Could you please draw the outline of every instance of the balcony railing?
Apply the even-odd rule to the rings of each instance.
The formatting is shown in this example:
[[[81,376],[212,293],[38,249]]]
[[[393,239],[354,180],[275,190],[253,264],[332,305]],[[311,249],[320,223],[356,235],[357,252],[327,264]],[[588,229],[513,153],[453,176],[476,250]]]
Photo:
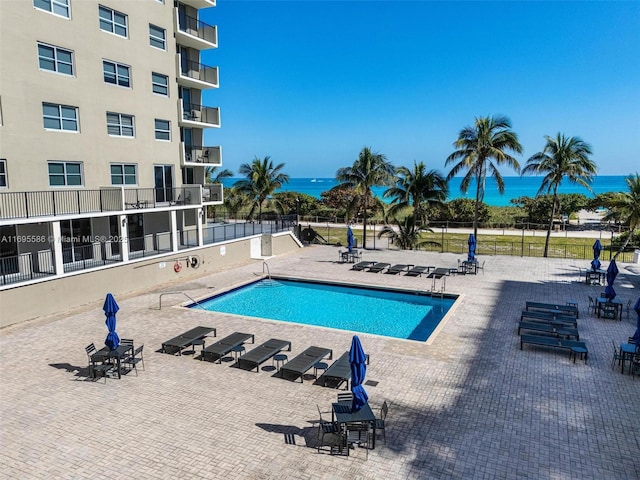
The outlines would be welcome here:
[[[219,204],[223,203],[223,184],[208,184],[206,185],[202,185],[202,200],[203,204],[212,204],[214,203]]]
[[[161,232],[146,235],[142,237],[129,238],[129,256],[131,259],[156,255],[172,251],[171,244],[171,232]]]
[[[109,189],[89,190],[80,189],[76,190],[62,190],[19,192],[10,192],[0,193],[0,219],[27,218],[46,216],[58,216],[63,215],[117,211],[122,209],[121,202],[121,191],[118,187]]]
[[[222,165],[221,154],[221,150],[220,146],[200,146],[183,144],[184,151],[183,164],[196,163],[201,164],[205,164],[208,166],[218,166]]]
[[[122,260],[120,253],[118,242],[96,242],[84,245],[80,244],[79,245],[72,242],[68,248],[63,248],[64,273],[75,271],[106,265],[110,263],[116,263]]]
[[[182,117],[183,123],[187,126],[194,126],[202,128],[211,127],[220,127],[220,110],[216,107],[208,107],[193,103],[185,105],[182,101]]]
[[[177,56],[177,60],[179,67],[180,77],[177,79],[179,84],[200,89],[207,88],[215,88],[219,87],[219,74],[218,67],[213,67],[194,61],[183,58],[179,53]]]
[[[176,7],[177,27],[176,38],[179,44],[200,50],[217,47],[218,40],[217,27],[203,22],[196,18],[180,12]]]
[[[28,281],[34,279],[55,275],[55,270],[53,260],[53,254],[51,250],[43,250],[35,252],[0,258],[0,285],[3,285]]]

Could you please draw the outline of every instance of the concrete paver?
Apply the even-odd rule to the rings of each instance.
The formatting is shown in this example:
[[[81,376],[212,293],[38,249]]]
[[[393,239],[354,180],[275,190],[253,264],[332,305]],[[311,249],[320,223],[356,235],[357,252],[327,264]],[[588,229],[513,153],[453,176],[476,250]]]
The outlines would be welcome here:
[[[238,330],[255,333],[256,345],[271,337],[291,339],[295,355],[311,344],[332,348],[337,354],[350,348],[351,332],[183,309],[179,295],[164,298],[162,311],[157,308],[160,290],[119,299],[118,334],[145,346],[145,370],[102,382],[87,381],[85,346],[92,342],[101,345],[106,335],[102,306],[5,328],[0,331],[1,427],[0,478],[66,478],[297,479],[454,479],[545,478],[638,479],[640,463],[640,380],[610,368],[613,341],[619,343],[634,333],[635,318],[616,321],[598,319],[587,311],[588,295],[595,296],[602,289],[579,282],[578,269],[589,266],[586,261],[487,256],[484,274],[449,277],[446,291],[464,296],[436,338],[428,344],[369,335],[359,335],[371,360],[366,377],[379,383],[366,389],[376,412],[385,399],[390,403],[386,444],[380,438],[366,461],[365,452],[357,448],[348,458],[317,452],[317,404],[327,410],[338,391],[316,385],[309,378],[302,384],[275,378],[273,371],[247,372],[232,367],[194,360],[191,355],[175,356],[159,353],[161,342],[197,325],[216,326],[219,338]],[[518,315],[527,300],[562,302],[576,298],[580,306],[579,331],[589,350],[589,362],[571,362],[567,353],[530,347],[520,350],[517,332]],[[336,247],[311,247],[267,261],[270,274],[427,290],[432,282],[426,279],[352,271],[349,264],[338,264]],[[163,290],[185,291],[198,299],[262,275],[262,261]],[[367,251],[364,260],[454,267],[459,255],[422,252]],[[640,295],[640,275],[621,264],[615,288],[623,301]]]

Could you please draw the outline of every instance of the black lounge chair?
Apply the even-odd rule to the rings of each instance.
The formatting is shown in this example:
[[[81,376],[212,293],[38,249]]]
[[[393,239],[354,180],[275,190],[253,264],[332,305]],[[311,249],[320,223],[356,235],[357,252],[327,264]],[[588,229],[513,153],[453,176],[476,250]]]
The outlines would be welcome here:
[[[368,267],[368,272],[377,273],[379,273],[391,266],[390,265],[389,263],[379,262],[377,262],[372,265]]]
[[[409,271],[409,270],[412,266],[413,265],[399,264],[395,264],[395,265],[388,267],[387,272],[386,270],[385,274],[398,274],[404,271]]]
[[[540,346],[570,350],[573,355],[578,354],[576,353],[584,354],[585,363],[589,354],[585,343],[581,341],[569,340],[537,335],[520,335],[520,349],[522,350],[524,344],[528,344]]]
[[[326,387],[328,382],[335,382],[337,389],[346,381],[346,389],[348,389],[351,376],[351,367],[349,357],[349,352],[347,351],[340,356],[320,377],[319,380],[322,380],[322,384]],[[369,355],[366,353],[366,363],[369,364]]]
[[[424,273],[428,273],[431,268],[433,268],[434,267],[426,266],[414,266],[408,270],[406,274],[406,276],[420,276]]]
[[[181,355],[182,349],[187,347],[193,345],[194,341],[202,340],[207,335],[212,332],[214,337],[216,336],[216,328],[198,326],[167,341],[162,343],[162,352],[167,353],[168,347]]]
[[[314,367],[314,365],[328,356],[328,360],[332,358],[332,350],[315,346],[311,346],[281,367],[280,372],[282,378],[289,377],[293,380],[300,378],[302,383],[304,374],[309,370]]]
[[[362,261],[353,265],[351,268],[353,270],[363,271],[364,270],[372,265],[373,265],[377,262],[367,261]]]
[[[578,308],[574,305],[563,305],[544,303],[536,302],[532,302],[528,301],[526,304],[526,311],[534,310],[538,310],[556,312],[566,315],[572,315],[579,319],[579,313]]]
[[[251,370],[255,367],[258,373],[260,364],[277,354],[286,348],[289,352],[291,349],[291,342],[277,339],[270,339],[257,347],[245,353],[245,354],[238,358],[237,367]]]
[[[243,344],[251,338],[251,343],[254,343],[254,335],[240,332],[236,332],[226,337],[203,349],[201,353],[201,360],[209,359],[213,360],[217,359],[219,363],[222,363],[222,358],[239,346]]]
[[[556,325],[548,323],[534,322],[519,322],[518,335],[520,335],[522,330],[531,331],[535,332],[536,335],[543,334],[548,334],[557,337],[575,337],[576,340],[579,340],[579,334],[577,329],[563,326],[564,325]]]
[[[575,317],[566,315],[558,315],[551,312],[543,311],[525,311],[527,310],[521,312],[521,321],[527,320],[535,322],[552,324],[557,325],[565,325],[570,326],[573,328],[577,328],[577,321]]]

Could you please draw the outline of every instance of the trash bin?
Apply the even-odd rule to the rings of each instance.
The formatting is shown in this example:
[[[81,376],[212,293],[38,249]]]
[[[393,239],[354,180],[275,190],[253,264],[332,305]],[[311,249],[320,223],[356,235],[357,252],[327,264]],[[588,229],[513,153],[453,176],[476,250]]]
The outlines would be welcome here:
[[[634,250],[633,263],[640,264],[640,249],[636,249]]]

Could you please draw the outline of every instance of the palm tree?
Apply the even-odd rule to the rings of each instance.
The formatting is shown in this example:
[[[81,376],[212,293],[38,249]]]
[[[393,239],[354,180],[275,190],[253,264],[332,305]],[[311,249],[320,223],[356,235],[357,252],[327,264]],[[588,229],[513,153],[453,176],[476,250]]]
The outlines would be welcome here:
[[[217,170],[220,168],[217,166],[210,166],[205,168],[205,184],[217,184],[222,183],[222,179],[229,178],[233,177],[233,172],[227,169]]]
[[[475,207],[473,227],[476,240],[479,208],[484,196],[485,186],[487,174],[493,175],[500,193],[504,194],[504,181],[498,169],[502,165],[506,165],[519,172],[520,168],[518,161],[507,152],[522,153],[522,147],[518,140],[517,134],[511,130],[511,122],[506,116],[498,116],[489,117],[475,117],[474,126],[468,126],[460,131],[457,139],[453,144],[456,149],[446,160],[445,165],[456,162],[447,176],[448,181],[461,171],[468,171],[461,182],[460,191],[466,193],[473,178],[476,182],[476,190]]]
[[[239,192],[247,195],[252,201],[250,216],[254,214],[256,209],[258,209],[259,215],[259,220],[261,223],[263,205],[268,202],[272,204],[276,209],[280,209],[279,203],[276,199],[271,199],[271,195],[285,183],[289,182],[289,176],[281,171],[284,167],[284,162],[275,166],[268,155],[262,159],[255,157],[251,164],[241,164],[238,172],[246,178],[238,181],[235,185]]]
[[[414,216],[407,216],[401,221],[395,218],[393,222],[397,225],[397,229],[389,225],[385,225],[382,230],[378,233],[378,239],[385,236],[390,238],[391,242],[398,246],[400,249],[411,250],[419,249],[427,245],[438,246],[442,246],[438,242],[427,240],[421,240],[421,232],[432,232],[432,230],[425,225],[417,226],[416,225]]]
[[[222,179],[227,178],[233,177],[233,172],[227,169],[221,169],[220,171],[218,166],[210,166],[205,168],[205,184],[218,184],[222,183]],[[207,207],[207,216],[211,215],[215,220],[216,216],[216,205],[211,205]]]
[[[629,192],[620,192],[616,194],[607,205],[610,211],[603,219],[607,221],[617,217],[624,223],[629,223],[629,234],[625,242],[615,254],[614,259],[625,249],[631,240],[635,231],[640,225],[640,175],[636,172],[635,176],[631,175],[625,179],[629,188]]]
[[[403,166],[396,168],[397,184],[389,188],[384,194],[384,198],[393,198],[387,215],[394,218],[401,210],[413,205],[413,213],[414,225],[420,223],[426,225],[428,221],[427,214],[427,207],[443,207],[448,195],[448,183],[442,175],[435,170],[427,171],[424,162],[417,163],[414,161],[413,170]]]
[[[336,174],[337,181],[355,190],[354,204],[362,201],[363,211],[363,248],[366,248],[367,212],[368,204],[368,198],[372,195],[372,187],[379,186],[392,185],[393,183],[395,169],[387,160],[383,154],[373,153],[369,147],[364,147],[360,153],[358,158],[351,167],[344,167],[339,169]]]
[[[566,137],[559,132],[556,137],[545,136],[546,142],[545,148],[528,159],[522,174],[545,174],[537,194],[552,193],[553,198],[544,250],[544,257],[548,256],[548,247],[554,218],[559,205],[558,189],[563,179],[567,178],[570,183],[583,185],[591,192],[590,184],[597,170],[596,164],[589,157],[592,153],[591,146],[578,137]]]

